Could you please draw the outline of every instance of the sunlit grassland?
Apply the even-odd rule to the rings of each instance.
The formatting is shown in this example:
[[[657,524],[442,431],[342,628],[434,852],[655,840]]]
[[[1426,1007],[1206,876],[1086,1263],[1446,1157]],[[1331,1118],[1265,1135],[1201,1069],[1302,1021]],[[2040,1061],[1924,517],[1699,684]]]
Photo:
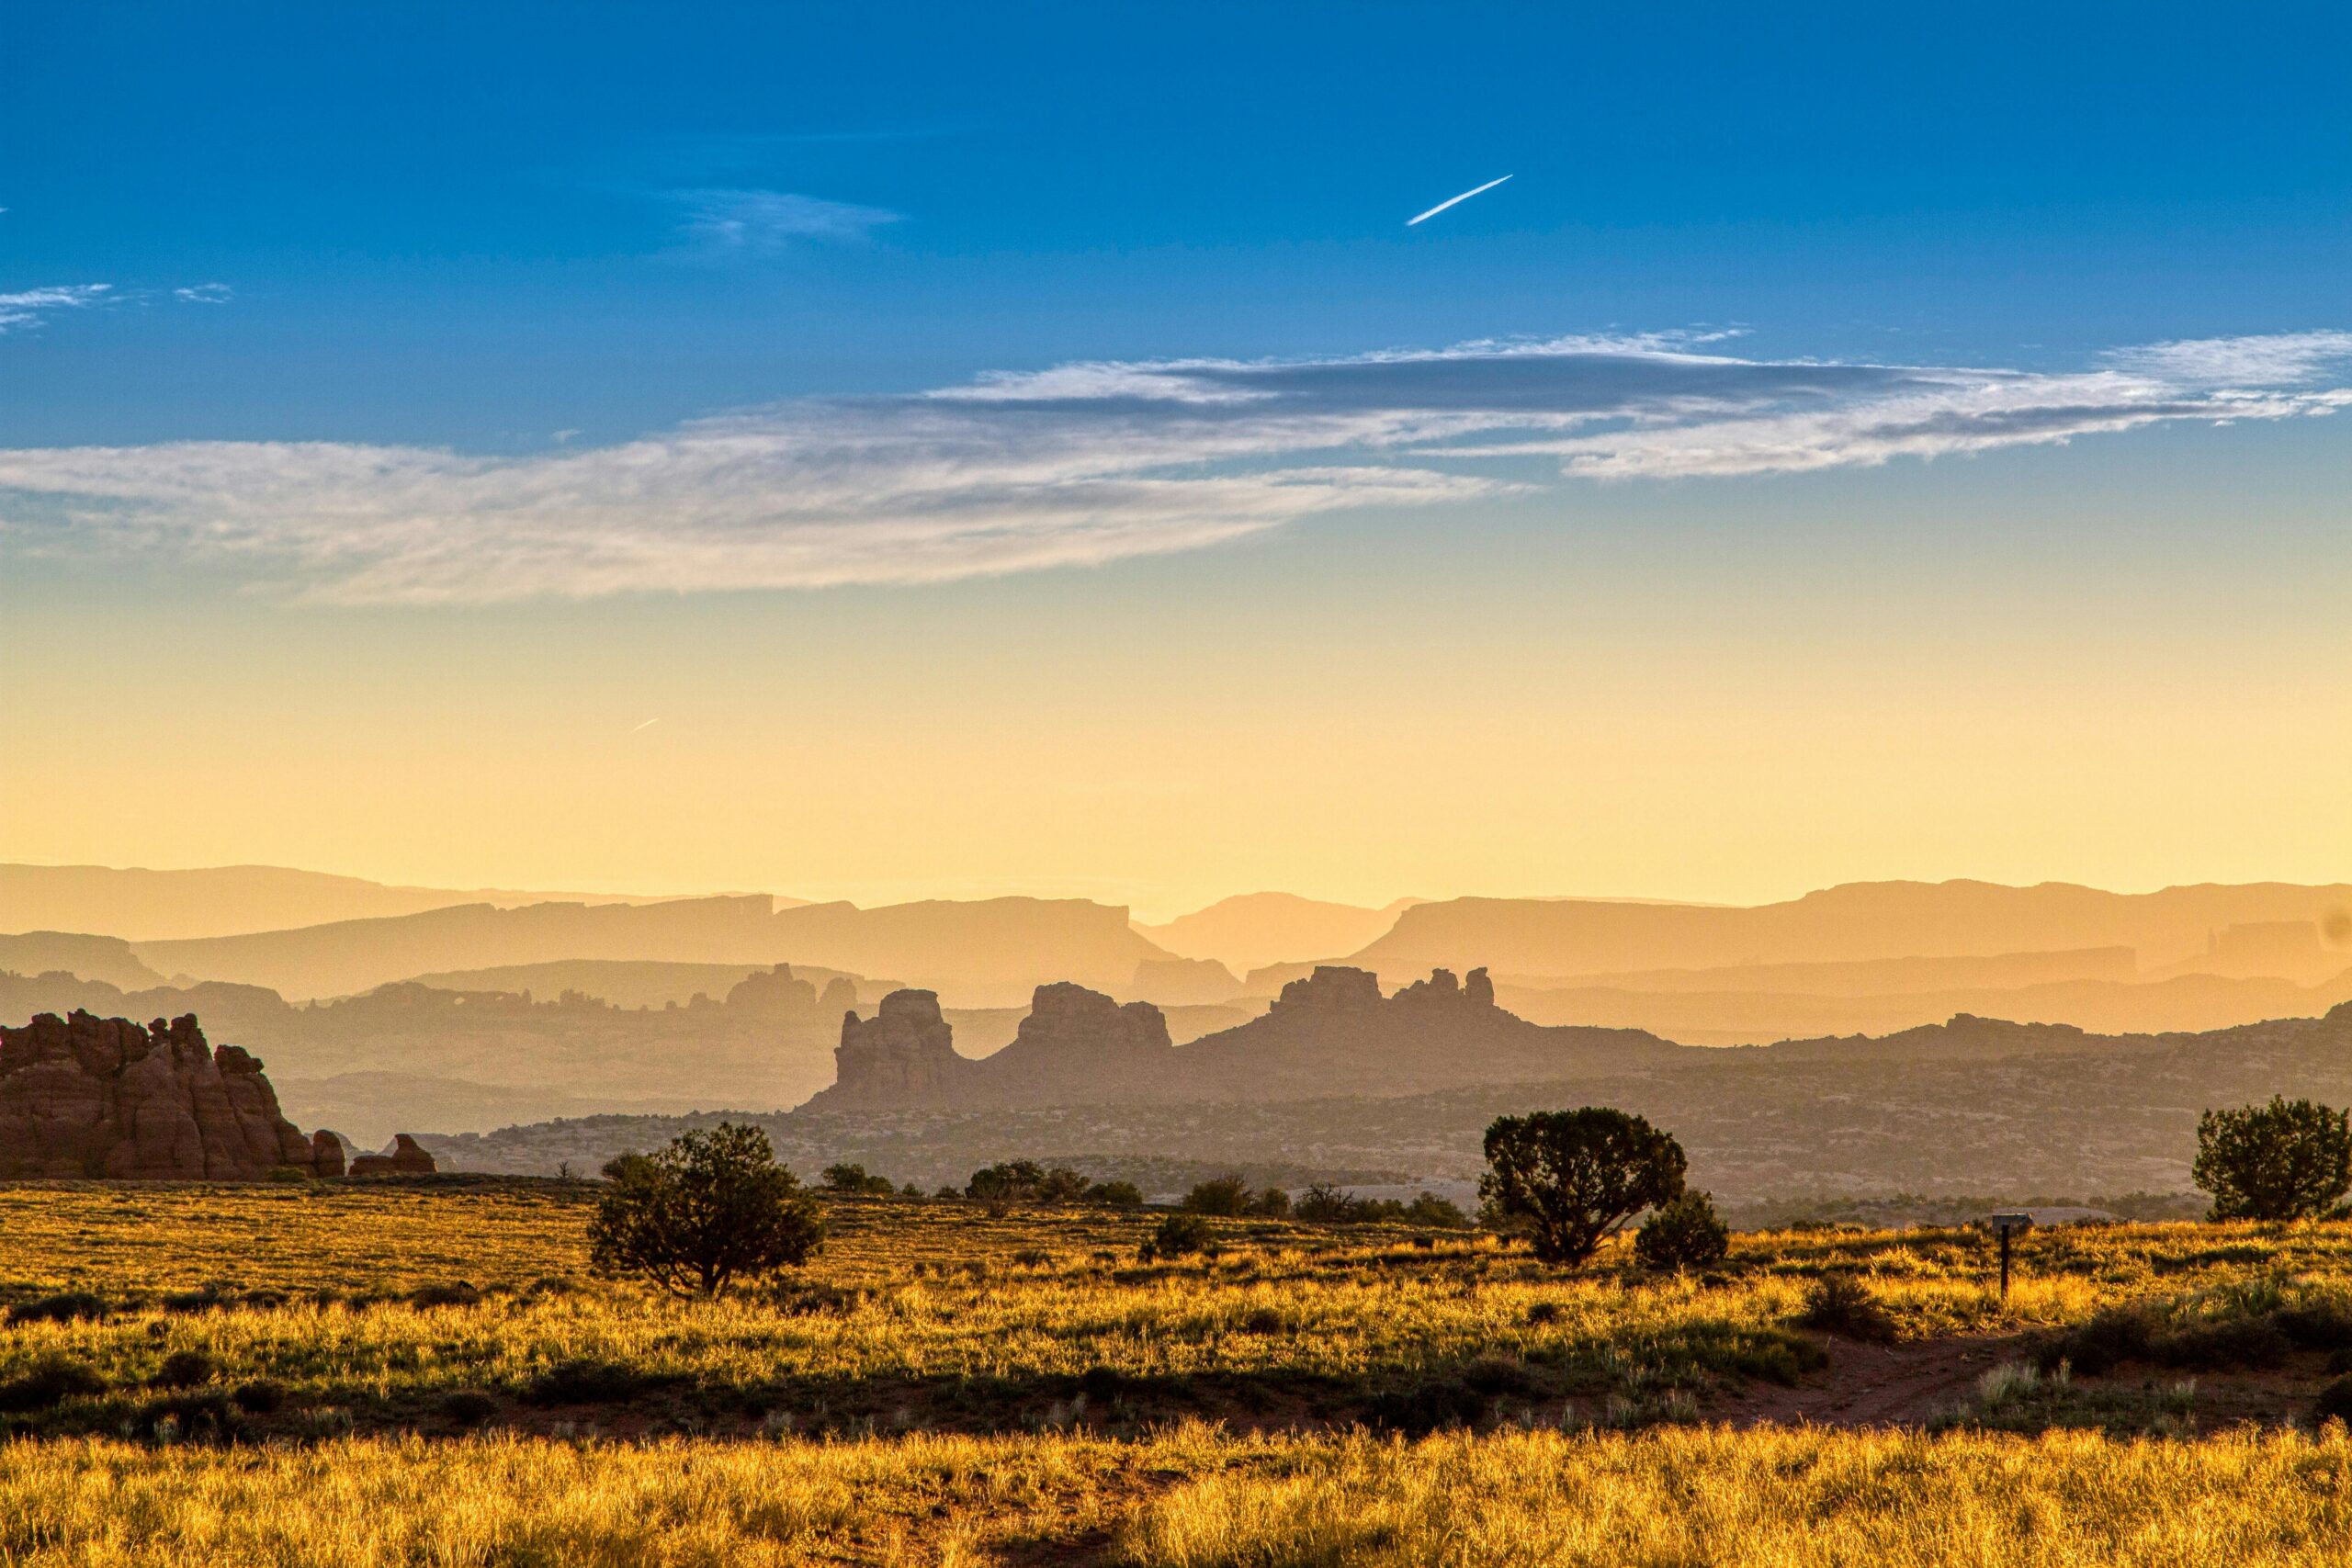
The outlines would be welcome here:
[[[2352,1449],[2340,1431],[2129,1444],[2073,1433],[2041,1438],[1668,1428],[1636,1435],[1521,1432],[1424,1439],[1237,1435],[1193,1425],[1125,1442],[1090,1436],[915,1437],[837,1443],[682,1440],[605,1446],[536,1438],[354,1440],[249,1450],[141,1448],[102,1440],[0,1446],[0,1552],[11,1563],[95,1567],[193,1562],[266,1565],[677,1565],[1091,1561],[1153,1568],[1272,1565],[1688,1564],[1767,1568],[1838,1564],[2163,1566],[2334,1564],[2352,1554]]]
[[[69,1289],[99,1296],[105,1316],[16,1324],[0,1336],[0,1382],[62,1359],[107,1385],[2,1421],[19,1431],[152,1431],[157,1376],[174,1354],[199,1353],[212,1385],[278,1384],[281,1408],[239,1423],[262,1434],[453,1428],[437,1403],[460,1391],[496,1401],[502,1423],[650,1432],[1100,1429],[1133,1433],[1178,1416],[1206,1416],[1251,1426],[1346,1425],[1380,1396],[1467,1378],[1496,1417],[1557,1425],[1691,1410],[1644,1404],[1759,1381],[1792,1382],[1819,1364],[1821,1350],[1797,1325],[1810,1284],[1826,1269],[1859,1271],[1904,1337],[1997,1333],[2075,1324],[2115,1303],[2152,1299],[2189,1315],[2330,1302],[2352,1321],[2352,1236],[2345,1226],[2110,1226],[2044,1232],[2028,1241],[2010,1297],[1996,1295],[1986,1239],[1970,1231],[1813,1231],[1741,1236],[1724,1267],[1702,1277],[1644,1277],[1613,1251],[1594,1269],[1556,1270],[1492,1236],[1230,1221],[1219,1257],[1144,1266],[1135,1257],[1152,1217],[1075,1209],[1000,1212],[956,1202],[842,1201],[828,1206],[833,1240],[783,1292],[683,1303],[588,1275],[582,1233],[594,1189],[570,1184],[464,1182],[150,1189],[77,1186],[0,1190],[0,1290],[16,1303]],[[461,1282],[488,1293],[442,1305],[401,1292]],[[585,1397],[562,1374],[591,1370]]]

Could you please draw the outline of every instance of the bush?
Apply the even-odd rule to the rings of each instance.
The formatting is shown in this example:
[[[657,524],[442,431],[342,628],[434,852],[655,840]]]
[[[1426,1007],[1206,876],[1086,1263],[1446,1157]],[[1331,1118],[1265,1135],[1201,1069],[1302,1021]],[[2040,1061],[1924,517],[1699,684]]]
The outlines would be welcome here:
[[[411,1292],[407,1298],[409,1304],[420,1308],[477,1305],[483,1300],[482,1292],[469,1281],[456,1281],[422,1286]]]
[[[895,1196],[899,1189],[887,1178],[870,1175],[861,1164],[841,1163],[827,1167],[821,1176],[826,1190],[843,1195]]]
[[[592,1263],[601,1273],[642,1275],[676,1295],[716,1294],[736,1282],[803,1263],[822,1243],[823,1226],[813,1200],[802,1191],[791,1172],[775,1163],[767,1134],[755,1127],[723,1122],[710,1132],[688,1131],[658,1156],[626,1155],[606,1168],[614,1182],[589,1227]]]
[[[2199,1124],[2199,1150],[2192,1171],[2197,1186],[2213,1196],[2211,1218],[2284,1221],[2324,1214],[2352,1189],[2352,1114],[2305,1100],[2290,1101],[2275,1096],[2268,1105],[2204,1111]]]
[[[1357,1223],[1364,1217],[1364,1202],[1343,1190],[1321,1184],[1308,1186],[1294,1206],[1294,1213],[1298,1219],[1319,1224],[1340,1224]]]
[[[441,1414],[447,1419],[463,1427],[479,1427],[497,1414],[498,1403],[490,1393],[476,1390],[458,1390],[446,1394],[440,1402]]]
[[[232,1398],[238,1409],[248,1414],[262,1415],[273,1413],[282,1407],[288,1394],[283,1384],[270,1379],[256,1379],[243,1383],[234,1390]]]
[[[1809,1289],[1798,1322],[1804,1327],[1859,1340],[1885,1342],[1895,1338],[1895,1325],[1867,1282],[1852,1272],[1842,1271],[1823,1275]]]
[[[991,1165],[974,1171],[963,1194],[976,1200],[997,1201],[1035,1200],[1045,1179],[1045,1169],[1033,1160],[1013,1160]]]
[[[1682,1196],[1657,1210],[1636,1233],[1634,1247],[1637,1260],[1645,1268],[1668,1273],[1708,1268],[1726,1257],[1730,1232],[1713,1207],[1710,1194],[1687,1190]]]
[[[635,1399],[661,1386],[661,1381],[623,1363],[582,1358],[559,1362],[535,1377],[524,1389],[524,1398],[536,1405],[557,1405],[616,1403]]]
[[[92,1395],[107,1392],[108,1384],[103,1377],[84,1364],[62,1357],[51,1356],[40,1360],[17,1376],[0,1382],[0,1412],[23,1413],[52,1409],[69,1397]]]
[[[1249,1213],[1251,1202],[1250,1191],[1238,1176],[1215,1179],[1198,1183],[1184,1197],[1181,1205],[1186,1213],[1224,1217],[1239,1217]]]
[[[1489,1399],[1462,1380],[1430,1380],[1404,1389],[1382,1393],[1368,1402],[1364,1423],[1374,1430],[1419,1439],[1439,1430],[1476,1426],[1487,1413]]]
[[[1479,1188],[1488,1206],[1505,1220],[1527,1227],[1539,1259],[1554,1263],[1580,1264],[1634,1213],[1668,1203],[1683,1192],[1686,1158],[1678,1142],[1639,1117],[1611,1109],[1590,1107],[1498,1119],[1486,1130],[1485,1151],[1489,1168]]]
[[[53,1294],[17,1303],[8,1308],[7,1322],[11,1326],[38,1322],[65,1322],[104,1319],[107,1313],[106,1303],[100,1296],[87,1292],[66,1292]]]
[[[2330,1420],[2337,1420],[2352,1427],[2352,1377],[2343,1377],[2330,1383],[2317,1396],[2313,1412],[2315,1421],[2323,1424]]]
[[[168,1292],[163,1298],[163,1309],[169,1314],[190,1314],[223,1309],[230,1304],[229,1297],[218,1285],[208,1285],[195,1289]]]
[[[1205,1180],[1195,1185],[1182,1201],[1182,1209],[1190,1213],[1233,1218],[1250,1216],[1279,1218],[1290,1216],[1293,1203],[1286,1190],[1272,1187],[1254,1192],[1237,1175]]]
[[[1442,1229],[1468,1229],[1471,1224],[1469,1216],[1452,1201],[1423,1191],[1408,1203],[1402,1205],[1396,1217],[1408,1224]]]
[[[1165,1215],[1140,1251],[1143,1260],[1165,1259],[1214,1251],[1214,1233],[1204,1218],[1195,1213],[1182,1213]]]
[[[1436,1229],[1467,1229],[1471,1219],[1453,1202],[1424,1190],[1408,1203],[1392,1200],[1373,1200],[1357,1197],[1340,1189],[1318,1184],[1308,1187],[1292,1206],[1292,1217],[1310,1223],[1345,1224],[1394,1222]]]
[[[1133,1182],[1121,1180],[1099,1183],[1088,1189],[1085,1197],[1088,1202],[1106,1207],[1124,1208],[1142,1207],[1145,1199],[1138,1187]]]
[[[173,1352],[165,1358],[151,1381],[152,1386],[163,1389],[183,1389],[195,1387],[209,1382],[215,1376],[216,1367],[213,1358],[206,1351],[191,1348]]]

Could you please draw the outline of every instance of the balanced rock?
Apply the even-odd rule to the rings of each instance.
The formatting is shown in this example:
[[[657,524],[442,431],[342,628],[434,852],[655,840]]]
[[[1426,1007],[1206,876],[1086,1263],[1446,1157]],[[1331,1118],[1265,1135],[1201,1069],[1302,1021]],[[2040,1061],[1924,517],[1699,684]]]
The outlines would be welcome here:
[[[22,1028],[0,1028],[0,1179],[253,1179],[281,1167],[321,1175],[318,1146],[284,1118],[259,1061],[236,1045],[209,1046],[194,1014],[141,1025],[77,1010],[66,1017],[40,1013]]]

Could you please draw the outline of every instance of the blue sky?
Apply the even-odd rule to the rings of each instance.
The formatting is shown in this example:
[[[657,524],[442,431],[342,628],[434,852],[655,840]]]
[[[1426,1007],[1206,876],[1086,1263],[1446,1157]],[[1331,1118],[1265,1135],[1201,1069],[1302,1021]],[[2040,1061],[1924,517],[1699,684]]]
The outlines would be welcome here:
[[[1483,337],[1743,323],[1748,352],[2039,367],[2126,344],[2340,325],[2352,259],[2352,28],[2341,8],[2080,8],[1418,6],[97,6],[41,7],[12,23],[0,131],[0,292],[105,283],[123,301],[9,334],[0,364],[0,424],[13,445],[295,436],[514,451],[569,430],[606,441],[793,394],[911,389],[1070,359],[1337,355]],[[1409,231],[1403,218],[1501,173],[1512,183]],[[892,216],[812,223],[783,197]],[[743,217],[730,243],[703,216],[733,201]],[[206,308],[172,294],[208,284],[229,299]]]

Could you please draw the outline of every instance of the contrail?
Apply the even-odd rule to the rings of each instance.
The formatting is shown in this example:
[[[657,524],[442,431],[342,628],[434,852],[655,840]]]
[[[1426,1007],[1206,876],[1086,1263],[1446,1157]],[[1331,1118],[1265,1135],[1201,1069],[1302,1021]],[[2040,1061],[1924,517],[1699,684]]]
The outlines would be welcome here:
[[[632,728],[629,733],[637,733],[661,721],[658,716],[653,718],[649,718]]]
[[[1514,176],[1508,175],[1450,198],[1408,220],[1406,226],[1417,225],[1457,204],[1495,187]]]

